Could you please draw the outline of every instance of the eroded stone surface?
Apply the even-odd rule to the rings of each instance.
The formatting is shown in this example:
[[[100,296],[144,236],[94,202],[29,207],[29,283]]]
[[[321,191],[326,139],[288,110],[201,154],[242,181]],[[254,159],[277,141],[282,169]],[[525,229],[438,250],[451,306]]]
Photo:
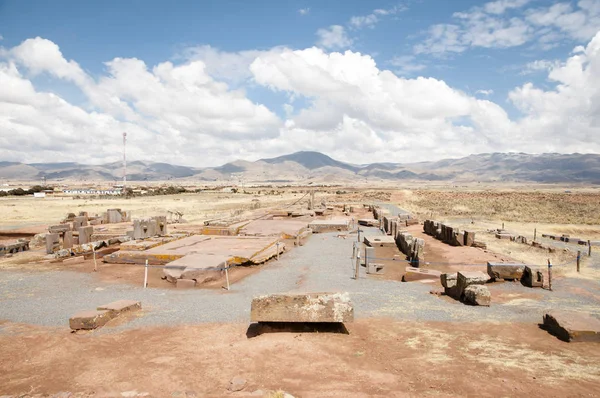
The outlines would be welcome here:
[[[251,321],[256,322],[349,322],[354,320],[354,310],[348,293],[309,293],[307,294],[277,294],[255,297],[252,302],[251,309]]]
[[[545,314],[543,318],[543,324],[547,331],[564,341],[571,342],[600,342],[600,320],[588,314],[561,310],[554,310]]]

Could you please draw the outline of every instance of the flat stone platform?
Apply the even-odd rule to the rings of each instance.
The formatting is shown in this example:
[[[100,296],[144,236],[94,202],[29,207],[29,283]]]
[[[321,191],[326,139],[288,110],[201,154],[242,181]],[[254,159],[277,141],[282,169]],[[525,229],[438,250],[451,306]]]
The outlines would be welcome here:
[[[338,218],[340,219],[320,220],[315,220],[309,223],[308,227],[312,229],[314,233],[332,232],[339,231],[348,231],[350,228],[350,222],[348,219]]]
[[[194,263],[194,267],[214,268],[223,262],[223,258],[227,259],[230,264],[238,264],[249,263],[260,264],[277,255],[277,244],[278,238],[268,237],[224,236],[214,236],[194,235],[146,250],[140,251],[119,251],[110,255],[103,257],[103,262],[127,264],[144,264],[146,260],[153,265],[165,265],[194,254],[196,259],[203,259],[202,264]],[[283,252],[286,246],[282,241],[279,246],[279,253]],[[187,260],[182,260],[181,266],[190,266]]]
[[[394,237],[385,235],[364,235],[364,243],[372,247],[392,247],[396,246],[396,243]]]
[[[306,221],[294,219],[285,219],[281,220],[254,220],[239,230],[240,235],[251,236],[279,236],[285,239],[294,238],[302,232],[302,230],[307,228],[308,224]]]

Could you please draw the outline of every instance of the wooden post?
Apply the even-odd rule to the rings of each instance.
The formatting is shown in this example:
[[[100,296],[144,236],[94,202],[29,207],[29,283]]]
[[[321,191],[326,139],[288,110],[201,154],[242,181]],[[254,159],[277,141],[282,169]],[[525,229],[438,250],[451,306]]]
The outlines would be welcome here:
[[[577,255],[577,271],[579,274],[580,270],[581,255],[581,251],[579,250],[578,250]]]
[[[144,286],[142,287],[146,288],[148,284],[148,261],[146,258],[145,263],[144,280]]]
[[[552,265],[549,259],[548,260],[548,272],[549,286],[549,290],[552,291]]]
[[[276,243],[277,255],[277,261],[279,261],[280,252],[279,249],[280,244],[278,240]]]
[[[534,236],[533,240],[535,243],[537,234],[537,230],[535,227],[534,232]]]
[[[230,285],[228,275],[228,267],[229,269],[228,263],[229,262],[225,261],[225,268],[226,278],[227,288],[228,292],[230,289]]]
[[[96,254],[94,246],[92,245],[93,256],[94,264],[94,272],[97,272],[97,265]]]
[[[361,233],[360,227],[357,231],[357,240],[360,244],[360,231]]]
[[[592,253],[592,249],[591,242],[592,241],[588,240],[588,257],[590,257]]]
[[[300,234],[297,234],[296,237],[296,246],[298,246],[299,248],[300,244]]]
[[[350,258],[354,259],[356,254],[356,242],[354,242],[353,244],[353,248],[352,257]]]
[[[505,228],[505,225],[503,221],[502,226],[502,230],[506,229]]]
[[[357,280],[359,276],[360,258],[360,251],[358,251],[357,254],[356,258],[355,271],[355,279]]]

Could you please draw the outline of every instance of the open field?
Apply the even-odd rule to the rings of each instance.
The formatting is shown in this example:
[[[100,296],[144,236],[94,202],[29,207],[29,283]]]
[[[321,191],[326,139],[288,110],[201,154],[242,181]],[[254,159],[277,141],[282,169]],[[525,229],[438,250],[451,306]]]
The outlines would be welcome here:
[[[275,207],[301,212],[298,217],[276,217],[269,226],[249,228],[254,233],[278,231],[286,220],[297,227],[314,219],[353,221],[374,216],[362,204],[384,204],[410,211],[422,220],[432,217],[477,234],[476,239],[487,244],[487,249],[451,246],[424,233],[421,224],[401,228],[425,243],[421,269],[444,272],[486,271],[486,262],[521,262],[543,266],[549,258],[554,265],[553,290],[528,288],[517,282],[488,283],[491,306],[470,306],[438,292],[440,281],[401,282],[409,264],[397,246],[375,248],[376,260],[386,266],[384,275],[366,274],[364,266],[354,280],[355,260],[351,258],[357,235],[354,229],[310,235],[302,246],[296,246],[293,236],[280,239],[287,245],[279,260],[272,258],[264,263],[229,269],[230,291],[223,276],[191,289],[181,289],[163,279],[162,265],[149,269],[147,288],[143,288],[144,264],[107,263],[79,255],[65,260],[46,255],[44,247],[0,258],[0,378],[0,395],[39,397],[68,390],[82,397],[162,396],[275,396],[272,391],[287,391],[296,397],[439,396],[532,396],[595,396],[600,394],[600,343],[564,343],[539,326],[548,309],[587,313],[600,318],[600,249],[583,260],[580,274],[575,271],[574,260],[578,246],[549,240],[554,252],[496,238],[486,230],[502,227],[517,234],[566,233],[600,241],[600,228],[586,221],[600,197],[591,191],[567,194],[556,188],[542,192],[522,190],[479,192],[464,190],[336,187],[316,194],[316,203],[324,201],[335,209],[326,216],[305,215],[308,188],[280,188],[277,195],[230,193],[204,193],[124,199],[65,199],[1,198],[0,205],[9,212],[0,225],[7,241],[17,237],[10,232],[40,233],[70,212],[102,213],[111,207],[133,212],[133,219],[165,214],[166,210],[179,210],[190,223],[168,225],[171,232],[213,219],[251,220]],[[319,334],[291,328],[261,328],[249,322],[251,299],[268,293],[347,292],[352,299],[355,321],[346,324],[348,335],[317,328]],[[141,300],[143,310],[112,320],[101,329],[71,333],[67,320],[75,313],[120,299]],[[102,224],[103,232],[123,233],[131,223]],[[241,392],[228,391],[229,381],[236,376],[247,381]],[[372,236],[383,233],[375,227],[361,227],[361,233]],[[346,203],[355,205],[354,214],[341,211]]]

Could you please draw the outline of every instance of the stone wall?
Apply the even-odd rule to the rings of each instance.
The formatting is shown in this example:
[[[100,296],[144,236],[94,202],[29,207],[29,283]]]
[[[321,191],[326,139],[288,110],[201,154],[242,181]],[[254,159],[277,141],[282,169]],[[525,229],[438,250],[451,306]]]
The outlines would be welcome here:
[[[424,232],[429,235],[452,246],[473,246],[475,243],[475,233],[471,231],[461,231],[457,228],[432,220],[425,220],[423,227]]]

